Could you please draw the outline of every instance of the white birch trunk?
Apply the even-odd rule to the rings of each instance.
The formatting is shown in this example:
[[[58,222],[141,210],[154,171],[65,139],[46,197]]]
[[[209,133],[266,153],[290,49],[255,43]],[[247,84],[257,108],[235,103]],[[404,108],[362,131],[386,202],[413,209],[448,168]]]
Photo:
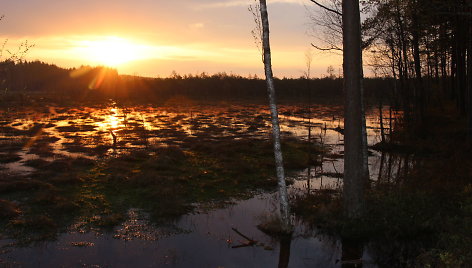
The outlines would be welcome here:
[[[278,116],[278,112],[275,95],[275,90],[271,62],[271,55],[269,39],[269,24],[266,0],[260,0],[260,8],[263,33],[262,39],[263,51],[263,57],[266,80],[269,98],[271,116],[274,150],[277,177],[280,203],[280,209],[282,225],[282,229],[287,232],[291,232],[292,228],[290,218],[290,214],[287,189],[285,179],[283,163],[283,158],[281,149],[280,134],[280,130]]]

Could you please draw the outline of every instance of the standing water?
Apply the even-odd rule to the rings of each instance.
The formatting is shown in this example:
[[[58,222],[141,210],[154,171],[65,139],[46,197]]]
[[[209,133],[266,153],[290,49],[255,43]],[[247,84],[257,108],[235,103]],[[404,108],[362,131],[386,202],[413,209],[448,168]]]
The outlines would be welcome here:
[[[85,229],[78,223],[71,225],[52,240],[40,241],[23,246],[5,234],[0,242],[0,266],[11,267],[277,267],[342,267],[343,246],[339,240],[319,234],[299,220],[295,219],[295,230],[292,241],[280,241],[261,232],[257,227],[277,212],[277,194],[273,192],[256,193],[250,198],[229,200],[223,205],[195,204],[196,209],[171,222],[155,224],[144,210],[129,208],[125,221],[111,230]],[[101,108],[65,109],[50,109],[42,114],[20,111],[1,122],[4,129],[2,140],[12,142],[19,138],[17,133],[41,125],[41,132],[51,139],[47,150],[33,150],[23,145],[16,155],[18,159],[2,165],[3,176],[28,176],[34,168],[27,164],[37,160],[54,161],[60,156],[98,160],[91,151],[101,149],[106,157],[115,157],[132,148],[143,148],[154,144],[179,146],[182,139],[210,131],[215,125],[219,128],[211,133],[214,137],[221,135],[243,140],[250,126],[243,118],[260,116],[265,122],[263,127],[250,133],[254,137],[268,137],[268,116],[262,106],[241,107],[231,106],[205,108],[188,106],[184,111],[174,108],[131,107],[119,108],[114,106]],[[343,161],[343,121],[339,106],[318,106],[305,113],[292,106],[282,106],[280,119],[283,135],[291,135],[303,140],[319,143],[330,150],[320,158],[322,164],[289,174],[294,183],[289,186],[291,195],[323,189],[339,189],[342,185]],[[391,157],[370,150],[369,163],[371,180],[376,181],[386,173],[390,180],[400,169],[401,162]],[[368,144],[372,145],[381,141],[378,110],[373,108],[367,112]],[[363,267],[377,267],[367,250],[361,250],[355,261],[362,263]],[[150,132],[159,130],[162,135],[150,135],[140,132],[123,134],[130,125]],[[105,143],[111,146],[96,147],[96,143]],[[389,126],[387,117],[383,123]]]

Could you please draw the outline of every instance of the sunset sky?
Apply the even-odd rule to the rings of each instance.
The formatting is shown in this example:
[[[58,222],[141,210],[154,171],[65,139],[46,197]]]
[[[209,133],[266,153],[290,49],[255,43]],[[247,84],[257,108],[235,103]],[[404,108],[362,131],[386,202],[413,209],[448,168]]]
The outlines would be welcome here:
[[[173,70],[181,74],[206,72],[211,73],[224,72],[244,75],[254,74],[263,75],[263,69],[260,53],[254,42],[251,32],[255,25],[252,16],[248,9],[253,0],[142,0],[138,1],[124,0],[2,0],[0,14],[6,15],[0,23],[0,40],[9,40],[7,45],[10,49],[25,40],[35,45],[27,55],[25,60],[39,60],[65,67],[76,67],[82,65],[107,65],[116,67],[121,74],[135,74],[153,77],[165,77],[170,75]],[[274,72],[277,77],[300,77],[306,70],[305,54],[316,39],[308,34],[311,28],[307,9],[315,10],[310,0],[268,0],[271,29],[271,39]],[[332,54],[313,51],[312,75],[318,77],[325,76],[327,67],[332,64],[337,71],[341,64],[341,58]]]

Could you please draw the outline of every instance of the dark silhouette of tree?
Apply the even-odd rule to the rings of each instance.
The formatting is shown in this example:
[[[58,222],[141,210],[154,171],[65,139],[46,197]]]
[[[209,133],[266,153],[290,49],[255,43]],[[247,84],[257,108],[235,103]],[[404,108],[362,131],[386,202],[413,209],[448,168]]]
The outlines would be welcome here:
[[[348,217],[357,218],[363,214],[364,210],[364,189],[368,180],[368,174],[367,159],[363,149],[366,147],[365,140],[365,121],[363,112],[362,76],[363,78],[362,67],[361,34],[359,4],[357,0],[344,0],[342,4],[343,18],[343,62],[344,84],[345,99],[344,148],[344,187],[343,194],[345,210]]]
[[[422,122],[427,111],[436,107],[442,107],[445,99],[449,98],[455,102],[459,113],[463,116],[468,115],[471,119],[472,103],[467,97],[471,95],[469,84],[471,72],[467,58],[470,54],[470,32],[472,17],[472,2],[463,0],[444,1],[436,0],[370,0],[377,11],[373,20],[381,22],[376,24],[376,32],[381,32],[372,47],[375,52],[373,68],[383,68],[382,73],[399,81],[394,86],[395,103],[401,103],[405,115],[406,123],[422,132]],[[472,131],[472,119],[468,126]]]

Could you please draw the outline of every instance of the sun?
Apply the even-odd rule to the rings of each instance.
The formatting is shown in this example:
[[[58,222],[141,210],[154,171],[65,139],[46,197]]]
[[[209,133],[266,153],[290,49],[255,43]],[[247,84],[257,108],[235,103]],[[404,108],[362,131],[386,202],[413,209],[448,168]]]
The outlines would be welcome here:
[[[144,51],[143,46],[132,42],[124,38],[114,37],[102,37],[95,40],[80,41],[77,47],[77,52],[82,58],[94,63],[111,67],[115,67],[128,62],[146,58]]]

